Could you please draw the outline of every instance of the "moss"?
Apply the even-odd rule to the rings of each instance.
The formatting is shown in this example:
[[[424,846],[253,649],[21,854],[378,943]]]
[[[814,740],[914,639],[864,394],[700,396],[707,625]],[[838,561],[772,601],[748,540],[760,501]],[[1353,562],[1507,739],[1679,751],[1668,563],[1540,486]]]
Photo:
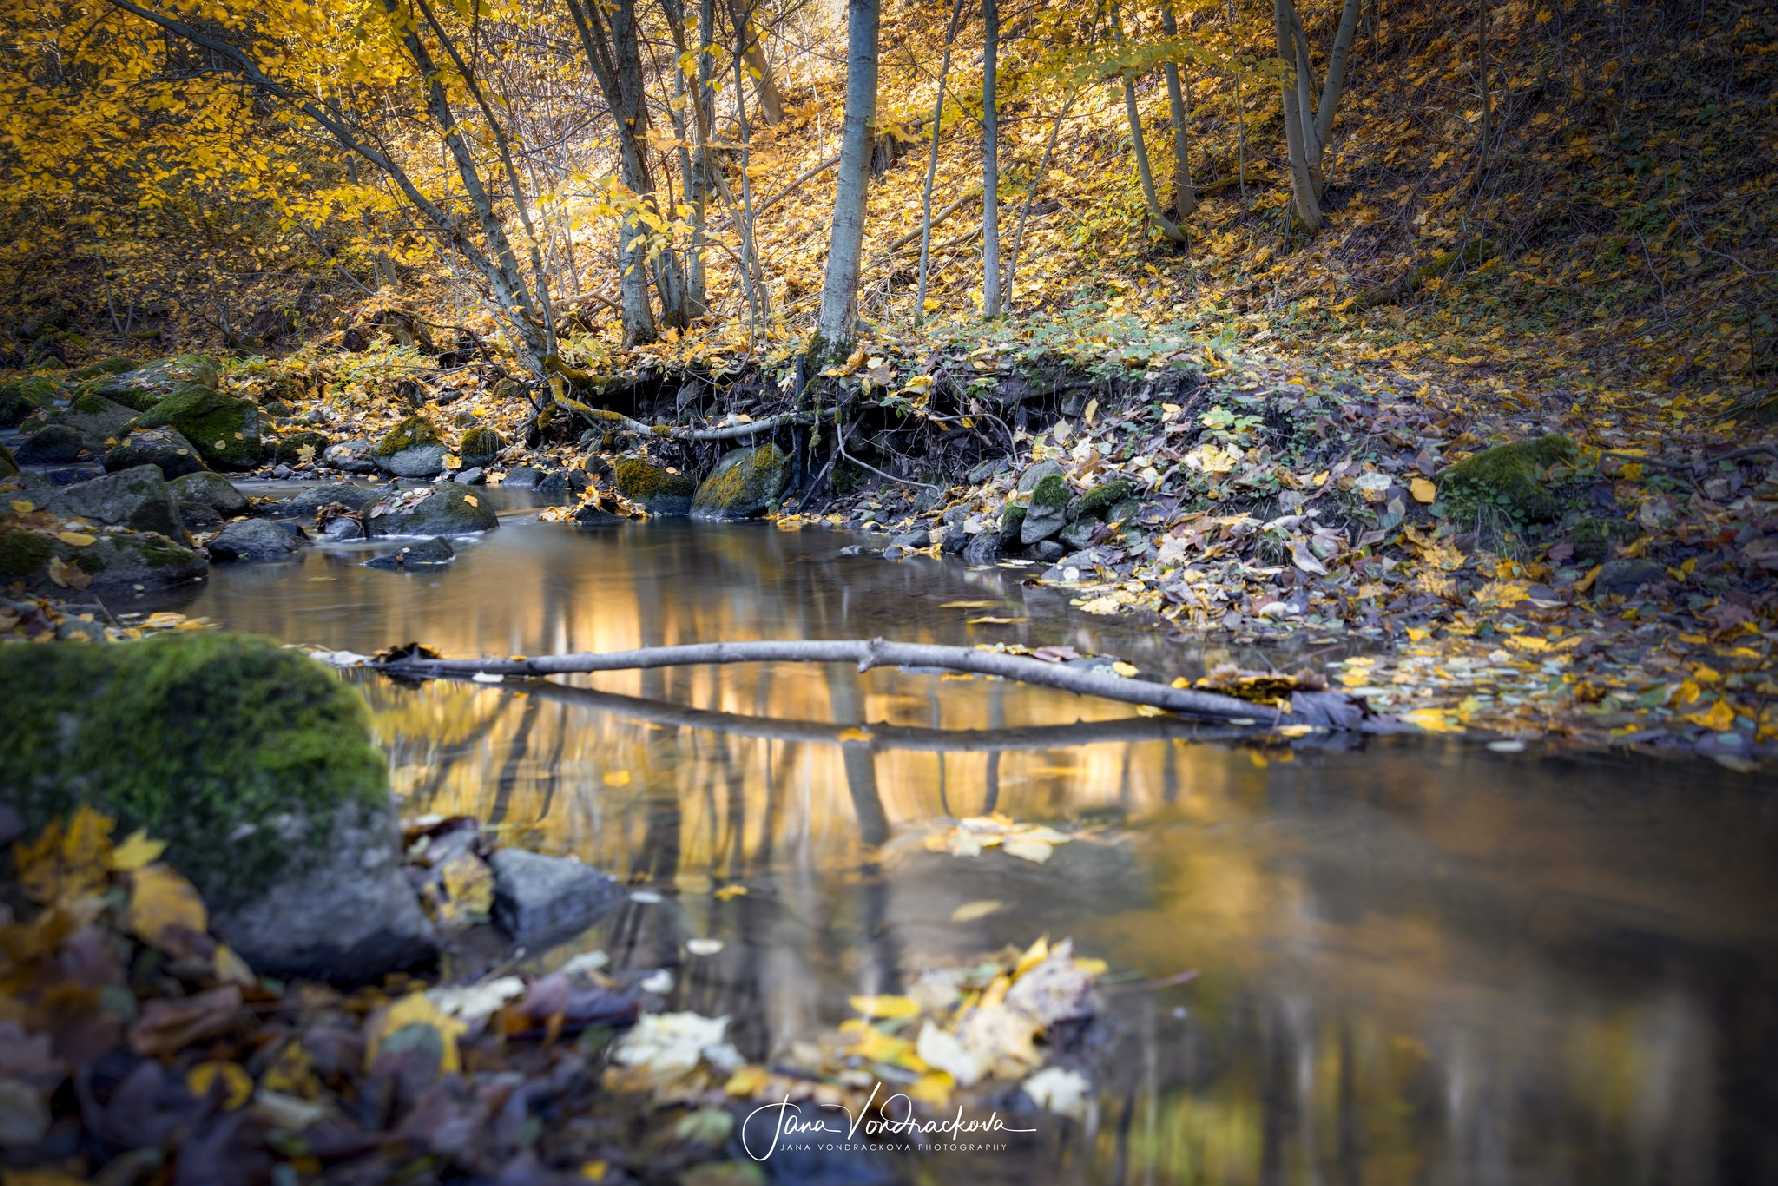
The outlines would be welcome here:
[[[186,383],[151,408],[137,422],[140,427],[171,426],[179,430],[198,450],[208,464],[217,469],[239,470],[252,468],[263,460],[264,451],[260,436],[260,412],[249,401],[220,393],[202,385]]]
[[[693,505],[694,512],[719,517],[738,517],[761,513],[782,492],[790,463],[789,457],[774,444],[769,443],[758,447],[732,453],[722,461],[705,481],[697,487]]]
[[[1098,484],[1081,497],[1078,508],[1079,516],[1083,518],[1105,518],[1112,507],[1134,494],[1134,485],[1126,479],[1118,478]]]
[[[0,768],[6,769],[14,803],[32,828],[85,802],[117,818],[121,831],[140,827],[169,843],[168,856],[219,907],[243,900],[326,837],[326,823],[344,808],[387,804],[386,762],[370,740],[366,714],[357,694],[312,660],[263,640],[219,634],[171,636],[103,647],[0,645],[0,682],[29,693],[6,697],[0,708]],[[305,833],[294,838],[272,824],[285,813],[309,821]]]
[[[58,386],[54,380],[46,376],[25,376],[0,383],[0,426],[8,427],[18,425],[34,412],[50,406],[58,391]]]
[[[380,440],[373,450],[373,456],[388,457],[415,447],[441,444],[441,438],[436,428],[423,416],[413,415],[404,419]]]
[[[28,580],[47,565],[54,552],[53,544],[45,537],[29,531],[15,528],[0,528],[0,584],[20,580]]]
[[[1045,477],[1032,488],[1029,499],[1031,507],[1053,510],[1065,507],[1069,501],[1070,493],[1066,480],[1060,475],[1052,474]]]
[[[272,460],[296,464],[304,461],[303,451],[305,447],[311,450],[307,460],[319,460],[331,442],[326,434],[313,430],[296,430],[279,435],[272,447]]]
[[[113,356],[88,365],[76,372],[75,378],[81,381],[122,374],[136,368],[137,364],[130,358],[119,356]]]
[[[1556,433],[1496,446],[1481,451],[1444,470],[1440,484],[1442,501],[1462,518],[1488,507],[1505,515],[1516,524],[1546,523],[1558,517],[1564,504],[1560,493],[1547,478],[1549,469],[1573,460],[1577,452],[1571,439]]]
[[[471,428],[462,434],[457,451],[460,457],[467,463],[480,463],[492,459],[504,446],[504,441],[497,431],[485,427]]]
[[[687,474],[670,472],[667,468],[640,457],[624,457],[614,463],[613,471],[618,490],[627,498],[641,502],[651,499],[690,498],[697,486]]]
[[[1000,531],[1003,538],[1010,538],[1018,535],[1027,516],[1027,509],[1023,504],[1009,503],[1003,507],[1000,523]]]
[[[10,449],[4,445],[0,443],[0,479],[15,476],[20,472],[15,458]]]

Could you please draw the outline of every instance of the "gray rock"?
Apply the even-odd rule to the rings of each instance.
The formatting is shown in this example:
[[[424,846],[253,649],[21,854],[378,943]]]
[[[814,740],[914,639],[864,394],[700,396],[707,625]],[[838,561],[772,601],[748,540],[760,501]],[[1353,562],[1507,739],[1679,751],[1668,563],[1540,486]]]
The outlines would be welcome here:
[[[1064,546],[1053,540],[1042,540],[1035,546],[1034,552],[1038,559],[1052,562],[1060,558],[1065,552]]]
[[[1656,561],[1644,559],[1615,559],[1607,562],[1602,566],[1593,586],[1595,596],[1615,595],[1629,596],[1646,584],[1658,584],[1667,581],[1665,567]]]
[[[213,562],[254,562],[286,559],[306,545],[308,541],[300,526],[294,523],[263,520],[238,520],[227,524],[207,545]]]
[[[323,462],[332,467],[353,473],[375,473],[378,467],[371,458],[373,443],[366,439],[358,438],[330,445],[323,453]]]
[[[168,427],[132,430],[124,439],[106,453],[104,464],[108,471],[126,470],[142,465],[154,465],[168,480],[206,469],[197,449],[175,429]]]
[[[452,477],[457,484],[473,486],[484,484],[486,479],[485,470],[478,466],[462,470]]]
[[[247,510],[247,500],[229,480],[221,475],[210,471],[201,471],[179,477],[169,483],[182,510],[195,505],[204,506],[221,515],[235,515]]]
[[[986,459],[973,467],[966,475],[966,482],[971,485],[976,485],[986,481],[1007,468],[1010,463],[1009,459],[1004,457]]]
[[[463,487],[451,483],[415,490],[406,490],[391,494],[371,507],[369,513],[372,535],[460,535],[477,533],[498,527],[498,520],[491,508]]]
[[[999,533],[992,531],[986,531],[972,537],[962,551],[963,560],[972,565],[990,565],[996,563],[1003,555],[1003,546]]]
[[[48,508],[56,514],[76,516],[101,524],[159,533],[177,541],[186,541],[186,531],[174,493],[156,466],[142,465],[64,487],[52,499]]]
[[[66,424],[52,423],[32,431],[19,445],[15,451],[16,461],[21,464],[38,465],[67,463],[79,460],[84,452],[89,450],[89,442],[78,430]]]
[[[367,567],[396,571],[407,571],[439,567],[450,563],[457,557],[454,549],[441,538],[428,538],[403,546],[396,551],[380,555],[366,562]]]
[[[201,554],[162,534],[128,532],[103,535],[75,561],[82,566],[92,565],[90,589],[101,591],[140,588],[144,591],[169,588],[201,578],[207,574],[208,565]]]
[[[285,480],[291,478],[295,472],[289,465],[280,462],[273,467],[270,472],[273,479]]]
[[[1088,518],[1081,518],[1065,525],[1058,534],[1058,538],[1071,549],[1077,550],[1089,547],[1098,526],[1098,521]]]
[[[338,503],[354,511],[362,511],[384,498],[389,492],[384,488],[341,482],[333,482],[315,486],[281,502],[268,506],[264,513],[270,517],[312,519],[320,508],[329,504]]]
[[[584,530],[593,530],[617,526],[625,522],[624,518],[589,503],[576,509],[571,517],[577,529]]]
[[[535,488],[542,482],[544,475],[542,471],[534,467],[528,466],[517,466],[508,471],[502,482],[503,487],[523,489]]]
[[[444,458],[447,451],[443,445],[423,444],[406,448],[387,456],[378,456],[374,460],[377,467],[394,476],[408,478],[428,478],[436,476],[444,471]]]
[[[931,547],[930,530],[923,528],[897,534],[892,537],[890,543],[905,550],[917,550]]]
[[[572,858],[546,856],[518,849],[503,849],[494,853],[488,862],[494,876],[493,922],[517,942],[536,948],[571,938],[594,924],[623,901],[624,893],[615,880]]]
[[[248,903],[216,912],[212,921],[215,931],[257,972],[278,977],[322,980],[345,985],[372,983],[388,973],[432,964],[438,956],[438,937],[404,872],[394,811],[370,809],[334,821],[318,860],[281,877]],[[282,826],[297,841],[311,828],[301,818]]]
[[[553,499],[565,499],[571,492],[570,476],[564,471],[552,471],[536,484],[535,491],[541,497]]]
[[[972,537],[960,526],[949,526],[943,532],[940,539],[940,549],[943,554],[952,555],[959,555],[963,553]]]
[[[1034,504],[1028,508],[1020,527],[1019,536],[1021,544],[1028,546],[1047,540],[1061,531],[1066,524],[1065,506],[1043,506]]]
[[[1016,492],[1028,495],[1046,476],[1063,476],[1063,470],[1059,463],[1053,460],[1046,460],[1032,465],[1021,474],[1016,486]]]

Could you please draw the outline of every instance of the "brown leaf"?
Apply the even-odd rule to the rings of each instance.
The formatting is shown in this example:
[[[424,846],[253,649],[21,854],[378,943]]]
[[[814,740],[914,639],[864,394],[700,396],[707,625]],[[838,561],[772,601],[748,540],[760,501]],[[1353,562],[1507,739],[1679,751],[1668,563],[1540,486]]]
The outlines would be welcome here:
[[[135,1052],[147,1058],[174,1053],[192,1043],[225,1032],[233,1026],[240,1011],[242,1000],[239,988],[232,984],[182,999],[149,1001],[144,1007],[139,1019],[130,1031],[130,1045]]]

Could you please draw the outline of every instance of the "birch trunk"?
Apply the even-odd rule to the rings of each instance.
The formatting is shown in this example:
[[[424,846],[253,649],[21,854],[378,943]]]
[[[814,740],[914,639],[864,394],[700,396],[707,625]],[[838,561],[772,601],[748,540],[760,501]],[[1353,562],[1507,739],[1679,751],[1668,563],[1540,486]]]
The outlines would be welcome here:
[[[985,28],[982,135],[983,217],[983,315],[991,318],[1001,313],[1001,277],[998,226],[998,152],[996,81],[998,46],[998,23],[997,0],[983,0],[983,16]]]
[[[1174,211],[1181,222],[1194,212],[1198,201],[1191,173],[1189,146],[1189,109],[1188,92],[1182,84],[1180,71],[1176,63],[1169,61],[1162,67],[1169,99],[1172,126],[1175,181]],[[1164,0],[1162,8],[1163,29],[1168,38],[1177,38],[1177,24],[1171,0]]]
[[[817,360],[849,351],[855,336],[857,291],[864,222],[866,188],[874,138],[878,51],[879,0],[849,0],[848,67],[842,146],[828,257],[814,352]]]

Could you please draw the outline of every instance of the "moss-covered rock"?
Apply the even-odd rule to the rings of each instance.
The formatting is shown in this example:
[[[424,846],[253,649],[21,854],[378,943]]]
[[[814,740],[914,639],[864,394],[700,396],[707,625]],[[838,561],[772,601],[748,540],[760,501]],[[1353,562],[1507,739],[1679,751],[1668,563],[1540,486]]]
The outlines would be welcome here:
[[[59,390],[57,383],[47,376],[24,376],[0,382],[0,427],[8,428],[17,426],[35,412],[51,406]]]
[[[81,381],[104,378],[108,376],[120,375],[135,369],[138,365],[134,360],[121,356],[113,356],[87,365],[76,372],[75,378]]]
[[[251,401],[224,394],[205,386],[187,383],[182,385],[143,414],[138,422],[140,427],[172,426],[190,440],[210,466],[219,470],[236,471],[252,469],[264,461],[264,415]]]
[[[405,418],[379,440],[373,450],[373,457],[388,457],[419,446],[441,445],[442,439],[436,427],[423,416],[413,415]]]
[[[20,471],[18,464],[11,450],[4,445],[0,443],[0,479],[18,475]]]
[[[1065,477],[1058,473],[1049,473],[1030,489],[1026,514],[1020,526],[1019,537],[1022,545],[1029,546],[1050,538],[1060,532],[1068,520],[1067,512],[1072,493]]]
[[[280,433],[270,447],[270,460],[295,465],[313,463],[321,459],[332,442],[327,434],[314,430],[302,429]]]
[[[1004,542],[1010,542],[1018,537],[1028,511],[1025,505],[1018,503],[1007,503],[1002,508],[999,529],[999,537]]]
[[[614,483],[621,494],[651,514],[662,515],[684,515],[689,512],[697,486],[691,477],[639,456],[619,458],[613,467]]]
[[[772,442],[757,447],[733,451],[725,456],[696,490],[691,509],[694,517],[718,520],[729,520],[755,517],[767,511],[782,494],[789,479],[791,458]]]
[[[141,411],[146,411],[162,400],[176,394],[181,387],[192,386],[216,389],[220,380],[220,367],[215,359],[202,354],[183,354],[91,380],[92,391]]]
[[[484,427],[470,428],[462,434],[457,453],[466,466],[486,465],[504,448],[505,442],[496,430]]]
[[[1446,468],[1439,477],[1440,499],[1459,519],[1485,510],[1496,512],[1517,525],[1547,523],[1559,518],[1565,502],[1558,482],[1552,481],[1551,469],[1571,463],[1578,455],[1572,440],[1560,434],[1550,434],[1523,441],[1492,446]]]
[[[87,438],[76,429],[66,424],[52,423],[36,429],[21,443],[15,456],[20,463],[38,465],[57,464],[73,462],[92,452]]]
[[[1096,485],[1081,496],[1076,507],[1077,517],[1103,520],[1109,516],[1112,508],[1132,495],[1136,487],[1128,479],[1114,478]]]
[[[204,576],[208,566],[202,555],[164,535],[150,532],[114,531],[98,535],[92,544],[76,545],[50,534],[15,526],[0,526],[0,586],[20,584],[29,592],[64,596],[73,587],[100,593],[163,590]]]
[[[166,859],[190,878],[207,900],[215,929],[261,973],[361,981],[433,956],[436,942],[401,871],[384,758],[372,742],[366,713],[357,695],[318,663],[268,641],[220,634],[186,634],[111,645],[0,645],[0,680],[30,692],[0,701],[0,769],[6,770],[9,800],[33,828],[84,804],[167,842]]]

